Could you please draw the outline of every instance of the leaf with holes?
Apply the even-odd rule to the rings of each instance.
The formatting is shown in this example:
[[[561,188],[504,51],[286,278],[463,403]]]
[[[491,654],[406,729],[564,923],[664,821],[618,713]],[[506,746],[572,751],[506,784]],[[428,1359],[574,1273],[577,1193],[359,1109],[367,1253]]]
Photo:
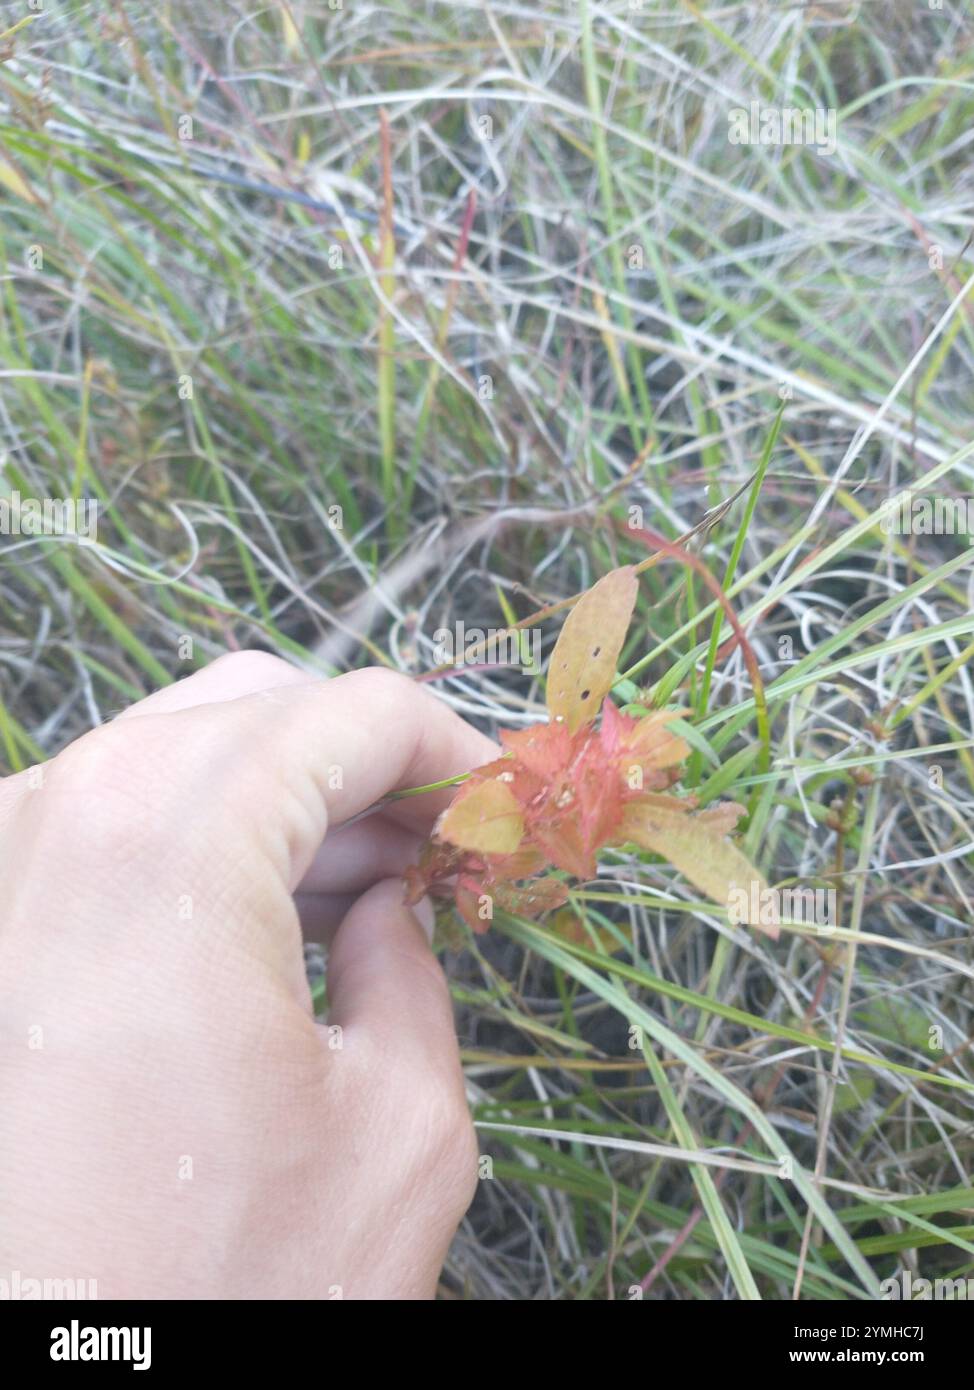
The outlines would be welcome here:
[[[618,662],[636,601],[638,582],[633,566],[626,566],[611,571],[582,596],[569,614],[554,649],[549,666],[546,701],[552,720],[562,721],[571,734],[593,720],[615,680]]]
[[[757,888],[754,898],[759,901],[762,893],[767,893],[767,883],[739,849],[724,836],[744,811],[733,803],[719,804],[695,816],[665,808],[635,802],[626,807],[620,829],[620,843],[630,841],[661,856],[682,872],[686,879],[714,902],[730,906],[732,891],[755,884]],[[760,920],[749,920],[753,913],[746,913],[742,919],[777,940],[779,927]]]

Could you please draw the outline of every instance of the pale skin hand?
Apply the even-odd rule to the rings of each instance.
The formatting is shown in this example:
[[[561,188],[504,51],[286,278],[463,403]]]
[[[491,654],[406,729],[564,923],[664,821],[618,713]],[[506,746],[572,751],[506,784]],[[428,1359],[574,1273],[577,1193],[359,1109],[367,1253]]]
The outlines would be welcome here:
[[[495,757],[496,748],[429,694],[402,677],[373,669],[319,682],[273,657],[252,653],[226,657],[81,738],[44,767],[41,786],[29,771],[0,782],[0,853],[4,901],[0,907],[0,1277],[97,1279],[98,1298],[423,1298],[432,1296],[447,1247],[476,1187],[477,1147],[465,1099],[448,987],[418,917],[402,905],[402,875],[449,793],[406,799],[341,831],[341,825],[393,789],[440,781]],[[301,924],[320,937],[339,923],[329,956],[330,1032],[314,1021],[303,965]]]

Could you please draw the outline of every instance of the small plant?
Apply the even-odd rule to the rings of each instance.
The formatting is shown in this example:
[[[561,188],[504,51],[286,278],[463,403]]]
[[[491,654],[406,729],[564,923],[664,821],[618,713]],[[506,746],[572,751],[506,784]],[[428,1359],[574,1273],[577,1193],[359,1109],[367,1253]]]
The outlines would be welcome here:
[[[568,616],[551,658],[547,684],[549,722],[519,731],[502,731],[503,756],[475,770],[460,788],[407,877],[407,901],[416,902],[427,892],[453,893],[459,913],[476,932],[486,931],[494,905],[514,914],[535,918],[567,901],[570,887],[551,868],[582,881],[595,877],[599,849],[632,844],[663,856],[709,898],[726,904],[734,886],[765,881],[728,837],[745,808],[728,801],[696,812],[696,798],[668,794],[680,777],[676,767],[690,752],[685,742],[668,728],[680,711],[659,710],[635,718],[616,708],[609,696],[636,600],[638,583],[633,566],[612,570],[582,596]],[[754,922],[762,930],[776,938],[777,927]],[[601,725],[594,727],[601,706]]]

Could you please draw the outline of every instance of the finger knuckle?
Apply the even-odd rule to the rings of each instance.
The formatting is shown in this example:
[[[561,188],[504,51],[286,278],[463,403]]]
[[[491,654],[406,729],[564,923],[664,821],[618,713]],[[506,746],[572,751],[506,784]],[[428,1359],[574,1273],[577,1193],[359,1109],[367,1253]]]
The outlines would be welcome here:
[[[364,693],[374,698],[388,700],[394,707],[406,699],[415,699],[418,688],[410,677],[401,672],[386,667],[372,666],[350,674],[363,688]]]
[[[52,762],[48,779],[49,795],[43,800],[43,809],[48,819],[56,825],[69,827],[72,842],[89,847],[94,842],[111,845],[131,837],[137,825],[143,818],[151,784],[157,782],[151,770],[158,757],[152,746],[158,741],[153,731],[123,723],[105,726],[85,735],[63,750]]]
[[[283,678],[294,676],[296,668],[282,658],[261,650],[243,650],[224,654],[215,660],[209,669],[218,670],[243,686],[257,687],[276,684]]]
[[[460,1215],[469,1204],[476,1186],[479,1155],[479,1147],[475,1129],[461,1089],[453,1093],[439,1093],[437,1100],[430,1105],[425,1124],[426,1135],[425,1146],[428,1167],[435,1174],[443,1208]]]
[[[111,724],[85,734],[57,754],[51,767],[51,779],[53,788],[62,795],[111,788],[118,783],[119,767],[130,766],[132,753],[139,740],[124,724]]]

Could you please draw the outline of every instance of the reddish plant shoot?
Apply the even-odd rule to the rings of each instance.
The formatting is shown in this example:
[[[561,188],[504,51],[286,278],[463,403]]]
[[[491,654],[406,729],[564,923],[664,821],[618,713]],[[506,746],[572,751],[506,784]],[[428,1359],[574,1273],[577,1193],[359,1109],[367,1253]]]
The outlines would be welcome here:
[[[764,879],[728,837],[744,809],[733,802],[719,803],[697,812],[695,798],[669,794],[679,777],[678,766],[690,749],[668,726],[680,712],[663,710],[635,718],[620,712],[608,697],[636,601],[638,582],[632,565],[611,571],[582,596],[568,616],[550,660],[547,683],[548,723],[500,734],[504,755],[474,771],[459,790],[406,878],[407,901],[415,902],[428,892],[453,895],[460,914],[476,932],[487,930],[495,908],[534,919],[568,901],[569,885],[547,871],[558,870],[581,882],[595,878],[599,849],[632,844],[662,856],[712,901],[728,904],[732,890],[754,882],[766,889]],[[777,938],[778,927],[756,921],[750,924]]]

